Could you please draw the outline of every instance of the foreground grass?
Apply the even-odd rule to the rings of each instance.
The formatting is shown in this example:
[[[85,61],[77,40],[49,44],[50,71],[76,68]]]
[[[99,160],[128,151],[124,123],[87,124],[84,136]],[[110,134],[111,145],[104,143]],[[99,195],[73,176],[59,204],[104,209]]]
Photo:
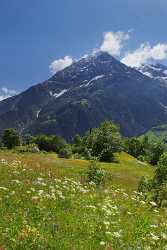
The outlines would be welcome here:
[[[119,163],[111,164],[101,164],[103,168],[111,171],[113,176],[113,180],[102,188],[98,189],[92,184],[85,183],[85,173],[88,162],[80,160],[69,160],[59,159],[53,154],[17,154],[7,151],[0,152],[0,244],[0,248],[5,249],[72,249],[77,250],[84,249],[124,249],[167,249],[167,214],[166,210],[158,210],[155,203],[147,204],[135,190],[142,175],[153,176],[153,168],[142,164],[132,157],[124,153],[119,156]]]

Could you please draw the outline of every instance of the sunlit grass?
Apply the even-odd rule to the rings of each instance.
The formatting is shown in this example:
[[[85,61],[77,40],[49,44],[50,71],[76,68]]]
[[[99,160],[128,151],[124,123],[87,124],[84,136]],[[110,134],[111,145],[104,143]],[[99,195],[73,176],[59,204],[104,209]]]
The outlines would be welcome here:
[[[105,163],[101,163],[101,167],[111,172],[113,177],[107,184],[97,189],[94,184],[88,184],[86,181],[86,174],[88,162],[83,160],[70,160],[60,159],[54,154],[48,154],[44,153],[34,154],[27,153],[23,154],[18,154],[7,151],[0,151],[0,247],[7,249],[72,249],[77,250],[84,249],[111,249],[126,250],[130,249],[134,250],[139,249],[166,249],[167,245],[167,213],[165,209],[159,210],[155,204],[148,203],[143,200],[142,196],[135,191],[142,175],[152,176],[154,171],[153,167],[145,165],[129,155],[122,153],[118,156],[118,163],[109,164]]]

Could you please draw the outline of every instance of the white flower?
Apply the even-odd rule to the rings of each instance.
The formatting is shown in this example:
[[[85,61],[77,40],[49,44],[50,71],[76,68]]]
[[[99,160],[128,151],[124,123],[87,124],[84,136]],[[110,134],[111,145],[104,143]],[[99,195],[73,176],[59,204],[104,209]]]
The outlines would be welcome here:
[[[128,211],[127,214],[129,215],[133,214],[132,213]]]
[[[113,236],[117,238],[120,238],[121,236],[120,232],[113,232]]]
[[[150,233],[150,235],[152,238],[152,239],[156,241],[159,240],[159,237],[152,233]]]
[[[157,228],[159,226],[155,225],[150,225],[151,228]]]
[[[154,202],[152,201],[151,200],[150,204],[155,207],[156,206],[158,205]]]
[[[92,205],[87,205],[86,208],[89,208],[96,209],[96,207]]]
[[[158,213],[158,210],[156,209],[154,209],[153,212]]]
[[[167,235],[165,233],[161,233],[161,237],[164,239],[167,239]]]
[[[101,246],[104,246],[105,244],[104,240],[103,242],[102,240],[100,243]]]
[[[38,191],[39,195],[42,195],[44,192],[44,190],[40,190]]]
[[[11,180],[14,182],[19,185],[23,184],[22,183],[21,181],[16,179],[17,180]]]
[[[7,191],[9,189],[5,187],[0,187],[1,190]]]
[[[110,222],[109,221],[105,221],[103,222],[105,226],[106,225],[109,226],[110,224]]]

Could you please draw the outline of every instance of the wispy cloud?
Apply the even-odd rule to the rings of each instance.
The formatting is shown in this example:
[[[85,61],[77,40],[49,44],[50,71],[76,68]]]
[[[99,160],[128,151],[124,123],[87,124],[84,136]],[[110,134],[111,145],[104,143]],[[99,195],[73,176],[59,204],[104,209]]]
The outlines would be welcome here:
[[[17,94],[18,93],[14,90],[9,89],[5,87],[2,87],[0,90],[0,101],[1,101],[12,96]]]
[[[72,57],[68,56],[63,57],[65,58],[59,59],[58,59],[52,62],[49,67],[52,74],[54,74],[58,72],[59,71],[60,71],[69,66],[73,63],[73,61]]]
[[[130,32],[124,32],[120,31],[116,32],[109,31],[109,32],[104,33],[103,40],[101,45],[100,48],[96,49],[93,49],[93,53],[100,51],[108,52],[110,54],[114,56],[119,56],[121,52],[122,47],[123,49],[124,42],[130,38]],[[57,59],[52,62],[49,66],[50,72],[53,74],[58,73],[56,72],[60,71],[69,66],[74,62],[74,60],[73,58],[69,56],[65,56],[64,58]],[[85,55],[84,57],[88,56],[89,55]]]
[[[114,56],[119,56],[121,52],[122,47],[123,49],[124,42],[130,38],[130,36],[129,32],[127,33],[121,31],[115,32],[109,31],[104,34],[104,38],[101,47],[100,45],[100,50],[108,53]]]
[[[158,61],[163,60],[167,58],[167,44],[159,43],[154,46],[151,46],[149,42],[145,43],[142,43],[139,48],[134,51],[126,53],[124,58],[121,61],[125,64],[132,67],[138,67],[142,65],[143,64],[150,63],[150,62],[155,60]]]
[[[134,67],[138,67],[142,65],[143,64],[150,63],[167,59],[167,43],[157,43],[157,44],[153,46],[148,42],[143,42],[138,48],[133,51],[128,51],[124,53],[124,57],[121,60],[121,62],[129,66]],[[120,31],[115,32],[111,31],[104,33],[103,38],[102,44],[99,47],[92,50],[93,52],[91,53],[95,53],[100,51],[107,52],[111,55],[113,56],[117,56],[121,59],[122,52],[124,49],[125,42],[131,38],[131,32],[134,30],[129,30],[128,32]],[[73,58],[69,56],[64,56],[66,57],[62,58],[56,60],[51,63],[49,67],[52,74],[54,74],[63,69],[69,66],[74,62]],[[86,55],[82,58],[90,56]]]

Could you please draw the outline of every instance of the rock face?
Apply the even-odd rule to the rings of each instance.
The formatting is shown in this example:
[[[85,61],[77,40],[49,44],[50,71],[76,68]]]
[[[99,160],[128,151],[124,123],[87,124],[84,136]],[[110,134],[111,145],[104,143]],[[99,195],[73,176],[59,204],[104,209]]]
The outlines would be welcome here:
[[[83,58],[56,74],[48,80],[30,88],[26,91],[16,96],[0,102],[0,131],[8,127],[14,127],[24,134],[30,133],[33,134],[56,134],[64,137],[69,140],[77,133],[82,135],[89,129],[99,125],[104,119],[110,119],[119,124],[123,134],[127,136],[132,136],[142,134],[152,127],[167,122],[167,85],[161,81],[147,76],[135,69],[129,67],[123,64],[107,53],[101,52]]]
[[[162,82],[167,83],[167,66],[161,64],[157,64],[153,65],[145,64],[147,65],[142,65],[141,67],[137,68],[136,69],[140,71],[142,73],[156,80],[160,80]]]

